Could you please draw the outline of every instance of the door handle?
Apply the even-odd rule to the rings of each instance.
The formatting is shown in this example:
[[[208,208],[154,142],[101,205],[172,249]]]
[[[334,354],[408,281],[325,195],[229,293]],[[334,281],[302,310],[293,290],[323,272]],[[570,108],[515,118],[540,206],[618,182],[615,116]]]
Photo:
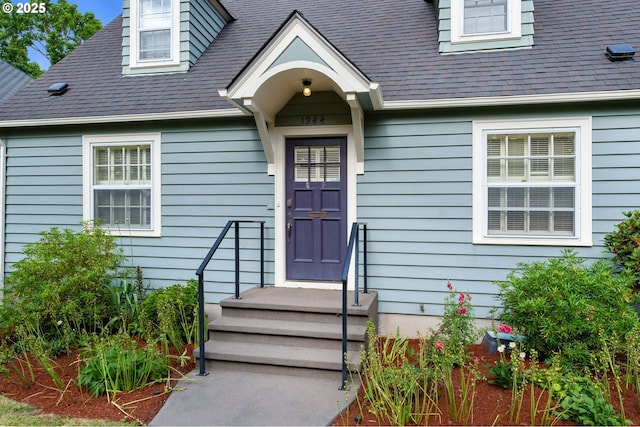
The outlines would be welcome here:
[[[287,239],[289,242],[291,238],[292,224],[293,223],[289,222],[287,224]]]

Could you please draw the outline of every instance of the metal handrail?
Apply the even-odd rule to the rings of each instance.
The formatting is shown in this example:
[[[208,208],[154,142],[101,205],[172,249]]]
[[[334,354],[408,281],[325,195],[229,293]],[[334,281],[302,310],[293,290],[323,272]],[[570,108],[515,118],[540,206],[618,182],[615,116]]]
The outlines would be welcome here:
[[[204,282],[204,271],[227,234],[233,224],[235,230],[234,243],[235,265],[235,299],[239,299],[240,289],[240,260],[239,231],[241,223],[260,223],[260,287],[264,289],[264,231],[265,221],[239,220],[229,220],[208,252],[196,272],[198,277],[199,333],[199,376],[204,376],[208,375],[205,371],[205,337]]]
[[[363,292],[368,294],[368,288],[367,279],[368,275],[367,268],[367,224],[362,222],[354,222],[351,229],[350,236],[343,266],[343,270],[341,278],[342,282],[342,379],[340,389],[344,391],[347,380],[347,318],[348,314],[347,305],[347,286],[348,276],[352,254],[355,247],[355,278],[354,301],[353,306],[360,306],[359,301],[359,252],[360,226],[363,226]]]

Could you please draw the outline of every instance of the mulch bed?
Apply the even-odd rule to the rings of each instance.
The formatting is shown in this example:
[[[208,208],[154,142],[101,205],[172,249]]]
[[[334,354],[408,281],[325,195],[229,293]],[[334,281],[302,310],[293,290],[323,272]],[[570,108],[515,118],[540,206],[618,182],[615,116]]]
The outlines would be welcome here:
[[[530,398],[530,391],[525,391],[524,400],[519,423],[510,423],[509,410],[511,399],[511,390],[506,390],[501,387],[489,384],[486,380],[478,380],[470,425],[488,426],[499,425],[535,425],[531,419],[529,406]],[[354,425],[371,426],[380,424],[363,397],[363,392],[361,388],[357,400],[344,412],[337,417],[332,425],[337,426]],[[627,390],[623,399],[626,418],[632,421],[633,425],[640,425],[640,409],[638,397],[633,391]],[[461,423],[452,421],[450,411],[442,394],[439,399],[439,406],[440,414],[428,417],[428,425],[435,426],[463,425]],[[498,353],[488,354],[482,345],[475,345],[470,349],[473,356],[478,357],[480,370],[485,375],[489,375],[484,365],[492,365],[500,358]],[[458,391],[460,385],[460,371],[456,369],[453,376],[454,386]],[[620,410],[617,401],[617,394],[612,387],[610,395],[616,397],[612,403],[615,409]],[[576,423],[565,421],[558,421],[555,425],[576,425]],[[536,388],[536,399],[540,396],[541,390]],[[417,348],[417,342],[413,340],[411,345]],[[536,423],[539,423],[540,415],[537,415]],[[545,396],[540,400],[546,403]],[[381,421],[384,426],[387,422]]]
[[[106,396],[95,398],[88,391],[77,386],[77,378],[81,365],[81,358],[76,350],[69,355],[62,355],[54,360],[56,368],[66,388],[61,391],[56,388],[50,376],[33,360],[34,380],[31,384],[22,384],[19,376],[12,372],[9,377],[0,376],[0,393],[10,399],[28,404],[39,409],[44,414],[53,414],[73,418],[100,419],[148,424],[163,406],[180,377],[196,368],[193,356],[185,367],[180,367],[175,361],[172,366],[178,371],[172,373],[172,380],[168,383],[164,382],[150,385],[140,390],[118,393],[113,400]],[[192,354],[193,346],[187,346],[187,354]],[[171,353],[176,355],[175,349]]]

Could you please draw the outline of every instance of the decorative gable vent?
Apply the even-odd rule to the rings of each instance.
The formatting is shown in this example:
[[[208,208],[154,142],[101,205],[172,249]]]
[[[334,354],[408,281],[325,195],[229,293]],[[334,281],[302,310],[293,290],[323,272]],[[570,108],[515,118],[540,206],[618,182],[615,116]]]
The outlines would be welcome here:
[[[218,0],[124,0],[123,13],[123,74],[127,75],[183,72],[188,70],[199,58],[228,22],[235,20]]]

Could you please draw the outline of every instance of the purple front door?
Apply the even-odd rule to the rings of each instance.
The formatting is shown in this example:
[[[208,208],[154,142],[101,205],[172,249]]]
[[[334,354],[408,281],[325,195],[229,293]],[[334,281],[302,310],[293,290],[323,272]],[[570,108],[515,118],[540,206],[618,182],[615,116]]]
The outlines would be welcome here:
[[[287,280],[339,281],[346,247],[346,138],[313,138],[309,139],[288,139],[286,146],[286,254],[287,258],[286,267]]]

